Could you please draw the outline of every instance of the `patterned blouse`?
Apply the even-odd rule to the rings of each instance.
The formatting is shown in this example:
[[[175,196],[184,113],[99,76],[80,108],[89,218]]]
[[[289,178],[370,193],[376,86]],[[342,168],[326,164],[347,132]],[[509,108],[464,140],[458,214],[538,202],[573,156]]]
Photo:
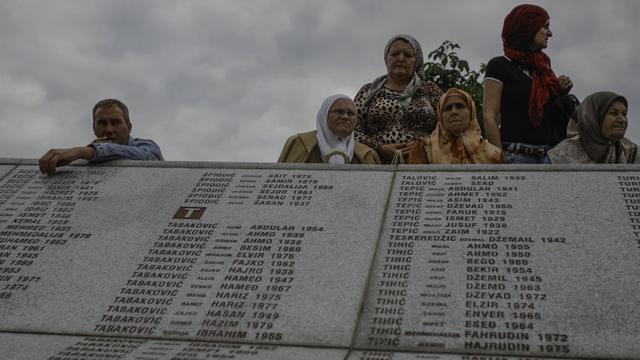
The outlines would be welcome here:
[[[384,88],[372,99],[367,107],[364,102],[371,87],[371,83],[364,85],[357,93],[354,101],[357,107],[358,121],[355,130],[356,140],[376,150],[380,149],[381,145],[392,143],[402,143],[410,141],[431,133],[435,128],[437,121],[436,109],[439,99],[443,92],[436,84],[430,81],[425,81],[423,86],[417,89],[407,107],[399,102],[400,93]]]

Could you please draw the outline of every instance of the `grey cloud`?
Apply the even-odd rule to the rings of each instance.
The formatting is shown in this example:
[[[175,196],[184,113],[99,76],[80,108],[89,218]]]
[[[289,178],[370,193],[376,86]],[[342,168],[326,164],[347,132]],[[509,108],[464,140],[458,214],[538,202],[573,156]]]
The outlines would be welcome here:
[[[0,2],[0,27],[3,55],[0,60],[0,157],[38,157],[49,147],[74,146],[91,140],[90,109],[97,99],[108,97],[122,98],[131,108],[135,136],[156,139],[168,160],[274,161],[288,135],[314,128],[316,110],[325,96],[339,92],[354,95],[360,86],[385,72],[382,51],[387,39],[397,33],[410,33],[420,40],[426,54],[447,39],[461,44],[460,54],[475,68],[501,53],[500,31],[505,14],[520,2],[501,0],[477,1],[370,0],[302,2],[280,0],[264,1],[132,1],[64,0],[49,2],[32,1]],[[640,126],[633,125],[634,102],[640,94],[633,75],[638,73],[640,47],[635,38],[640,7],[639,1],[551,0],[537,2],[550,11],[554,34],[548,50],[555,71],[572,76],[580,98],[596,90],[612,89],[629,97],[632,124],[627,134],[634,141],[640,140]]]

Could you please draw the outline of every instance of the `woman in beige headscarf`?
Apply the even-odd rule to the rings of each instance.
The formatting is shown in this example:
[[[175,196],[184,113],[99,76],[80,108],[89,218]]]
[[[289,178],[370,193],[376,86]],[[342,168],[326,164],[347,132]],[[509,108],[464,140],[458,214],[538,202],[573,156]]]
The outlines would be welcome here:
[[[475,105],[471,96],[464,91],[456,88],[451,88],[441,97],[437,107],[438,121],[435,129],[431,135],[427,135],[411,144],[408,163],[419,164],[473,164],[504,163],[502,151],[482,138],[479,124],[476,115]]]
[[[625,97],[615,93],[607,91],[603,92],[597,92],[587,97],[578,107],[570,120],[567,132],[569,137],[560,143],[547,153],[553,163],[639,163],[640,160],[637,155],[637,145],[624,137],[628,123],[627,115],[628,103]]]

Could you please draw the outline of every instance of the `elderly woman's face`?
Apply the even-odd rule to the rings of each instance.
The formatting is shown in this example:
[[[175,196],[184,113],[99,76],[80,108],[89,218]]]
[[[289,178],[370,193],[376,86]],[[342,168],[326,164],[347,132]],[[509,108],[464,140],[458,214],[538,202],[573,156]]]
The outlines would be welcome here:
[[[553,35],[550,29],[550,22],[548,19],[545,23],[536,34],[534,38],[532,46],[532,50],[535,51],[547,48],[548,44],[548,39]]]
[[[327,124],[328,129],[335,135],[339,137],[348,137],[354,130],[356,122],[356,107],[352,100],[345,99],[339,99],[333,103],[328,113]]]
[[[413,74],[416,62],[415,52],[411,44],[403,40],[399,39],[392,43],[387,54],[386,62],[387,70],[387,74],[391,77],[403,79],[410,78]]]
[[[461,96],[456,95],[447,96],[442,108],[442,125],[446,131],[454,135],[461,135],[470,125],[470,112],[465,101]]]
[[[624,137],[628,125],[627,114],[627,109],[625,105],[622,101],[614,101],[605,114],[601,127],[601,132],[604,138],[610,141],[618,141]]]

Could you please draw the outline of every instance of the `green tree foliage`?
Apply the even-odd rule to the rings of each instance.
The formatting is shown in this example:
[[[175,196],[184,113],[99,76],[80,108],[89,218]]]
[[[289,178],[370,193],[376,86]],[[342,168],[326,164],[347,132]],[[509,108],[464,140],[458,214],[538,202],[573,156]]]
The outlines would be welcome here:
[[[434,82],[444,91],[452,87],[459,88],[469,93],[473,98],[476,105],[478,120],[484,134],[484,125],[482,108],[483,88],[481,81],[486,69],[486,64],[481,64],[479,71],[472,70],[469,65],[468,61],[459,58],[456,50],[461,48],[458,44],[445,40],[439,47],[428,54],[428,61],[425,62],[424,71],[425,78]]]

